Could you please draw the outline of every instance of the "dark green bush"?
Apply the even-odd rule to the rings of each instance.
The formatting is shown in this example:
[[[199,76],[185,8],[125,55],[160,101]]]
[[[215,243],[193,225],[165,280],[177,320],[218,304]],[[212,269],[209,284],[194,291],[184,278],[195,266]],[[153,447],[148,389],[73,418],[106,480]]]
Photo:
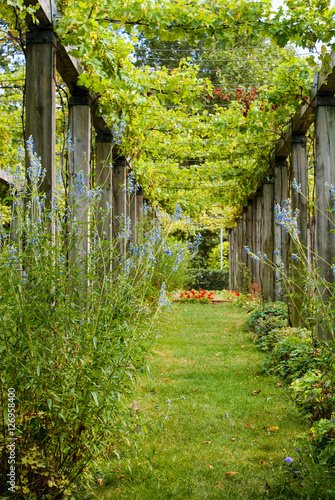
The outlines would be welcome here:
[[[324,418],[331,418],[332,414],[335,409],[335,392],[334,381],[331,373],[322,373],[315,370],[307,372],[304,376],[293,381],[291,385],[293,396],[296,402],[305,414],[310,417],[315,421]]]
[[[189,279],[187,284],[185,288],[188,290],[194,289],[195,290],[205,289],[206,290],[220,290],[227,289],[229,285],[229,270],[205,269],[199,269],[197,270],[189,270]]]
[[[276,302],[263,304],[258,307],[252,312],[247,321],[247,325],[250,329],[255,330],[257,324],[262,320],[264,320],[270,316],[274,316],[285,320],[285,324],[287,324],[288,316],[288,309],[286,304],[282,302],[278,301]]]
[[[263,337],[256,338],[255,342],[261,350],[267,351],[272,350],[277,343],[287,336],[296,334],[298,336],[302,334],[302,329],[296,328],[291,328],[286,326],[279,328],[275,328],[268,332],[268,334],[261,336]],[[275,319],[278,320],[278,318]]]
[[[261,318],[257,321],[255,325],[253,337],[257,344],[261,345],[265,346],[262,343],[263,340],[265,340],[265,344],[267,345],[266,339],[271,335],[274,330],[279,330],[285,327],[287,323],[285,319],[284,319],[279,316],[272,316],[272,315],[265,318]],[[270,347],[271,343],[267,346],[267,350]]]
[[[328,361],[329,355],[313,347],[313,341],[310,334],[307,330],[298,328],[294,329],[288,328],[285,331],[286,335],[278,342],[274,346],[263,366],[264,370],[278,375],[290,382],[295,379],[301,377],[308,371],[312,369],[317,369],[322,370]]]
[[[321,419],[312,427],[311,432],[311,440],[313,453],[313,457],[316,462],[325,465],[331,465],[333,468],[335,465],[335,418],[330,419]]]

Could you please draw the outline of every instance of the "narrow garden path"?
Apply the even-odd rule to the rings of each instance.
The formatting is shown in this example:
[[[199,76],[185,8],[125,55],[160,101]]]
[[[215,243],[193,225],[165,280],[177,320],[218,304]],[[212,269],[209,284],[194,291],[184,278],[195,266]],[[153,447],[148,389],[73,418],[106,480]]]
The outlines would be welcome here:
[[[274,377],[258,373],[265,356],[253,346],[250,336],[243,328],[246,317],[237,307],[231,304],[208,305],[186,304],[178,303],[161,316],[157,341],[149,362],[151,371],[141,377],[135,391],[135,411],[152,419],[161,418],[161,429],[150,423],[138,439],[138,456],[130,459],[131,471],[126,468],[112,470],[103,480],[105,485],[97,489],[95,498],[107,500],[112,499],[219,499],[246,500],[267,497],[267,483],[273,483],[273,468],[278,472],[285,464],[284,457],[297,455],[295,437],[307,428],[290,399],[287,388],[282,386]],[[275,498],[288,498],[280,495]]]

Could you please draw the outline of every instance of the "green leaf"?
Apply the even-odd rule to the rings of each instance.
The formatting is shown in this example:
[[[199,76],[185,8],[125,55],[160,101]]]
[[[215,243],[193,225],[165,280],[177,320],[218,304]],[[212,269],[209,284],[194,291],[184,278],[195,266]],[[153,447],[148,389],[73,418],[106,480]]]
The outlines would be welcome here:
[[[98,408],[99,406],[98,399],[97,394],[98,393],[94,392],[91,391],[92,396],[96,405],[97,405]]]

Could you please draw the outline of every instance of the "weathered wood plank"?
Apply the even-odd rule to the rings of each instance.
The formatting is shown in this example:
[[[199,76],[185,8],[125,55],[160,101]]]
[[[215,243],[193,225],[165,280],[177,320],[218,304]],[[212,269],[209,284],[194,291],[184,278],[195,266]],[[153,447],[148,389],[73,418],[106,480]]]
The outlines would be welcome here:
[[[71,253],[71,259],[73,262],[82,260],[88,254],[89,248],[89,219],[87,194],[84,192],[90,188],[90,176],[91,170],[90,166],[91,158],[91,114],[90,99],[88,94],[85,96],[73,96],[70,98],[69,115],[69,129],[71,134],[72,140],[71,150],[69,156],[69,193],[73,211],[72,217],[77,220],[79,224],[77,238],[78,243],[73,249]]]
[[[252,200],[249,200],[247,210],[247,245],[252,251],[252,226],[253,212],[252,214],[253,209]],[[249,285],[252,284],[253,272],[252,263],[254,262],[248,254],[247,259],[248,277],[249,281]],[[251,284],[250,282],[251,279]]]
[[[274,227],[274,188],[273,179],[263,181],[263,251],[265,257],[273,262]],[[271,265],[263,264],[263,295],[265,300],[274,300],[274,272]]]
[[[0,170],[0,183],[6,184],[10,184],[12,183],[14,179],[12,175],[1,169]]]
[[[95,144],[96,148],[96,183],[101,189],[101,196],[99,206],[104,221],[98,225],[99,229],[100,238],[112,241],[112,226],[113,204],[112,177],[113,170],[112,169],[112,138],[111,134],[97,133]]]
[[[120,233],[126,226],[127,208],[127,199],[126,195],[127,181],[126,172],[127,174],[127,166],[126,157],[119,155],[115,150],[115,155],[113,151],[113,226],[113,235],[116,239]],[[121,257],[125,256],[126,250],[126,241],[124,238],[118,240],[117,246]]]
[[[229,252],[228,256],[229,264],[229,289],[232,290],[233,286],[232,287],[233,279],[233,257],[232,259],[233,253],[233,230],[231,229],[229,229]]]
[[[298,225],[300,233],[299,238],[302,247],[306,249],[305,255],[307,259],[307,216],[308,218],[307,209],[308,172],[306,144],[307,140],[305,134],[301,134],[293,133],[291,140],[291,165],[292,179],[296,180],[297,184],[301,186],[301,194],[291,186],[291,191],[292,207],[293,211],[299,210]],[[304,269],[307,262],[300,262],[301,255],[298,261],[294,256],[301,253],[299,251],[300,245],[292,238],[291,245],[292,252],[291,257],[291,266],[292,288],[293,295],[292,299],[291,316],[291,326],[296,327],[301,326],[302,322],[301,313],[302,315],[303,293],[303,287]]]
[[[321,276],[329,282],[333,284],[334,280],[333,271],[331,267],[335,260],[335,255],[334,234],[329,232],[334,229],[332,222],[327,217],[328,211],[334,204],[328,189],[324,184],[335,185],[335,108],[335,99],[332,94],[321,94],[317,96],[316,119],[315,129],[316,137],[316,170],[315,177],[316,197],[318,209],[316,212],[315,241],[316,251],[319,257],[316,264],[320,271]],[[330,333],[322,327],[322,318],[318,326],[318,332],[320,336],[326,336]],[[320,292],[326,302],[327,301],[329,292],[324,288],[320,287]]]
[[[44,178],[40,186],[40,191],[46,194],[46,207],[51,208],[53,196],[56,186],[56,176],[55,172],[56,166],[55,160],[56,142],[56,116],[55,83],[56,41],[52,31],[44,31],[34,30],[27,33],[26,64],[26,139],[33,138],[33,150],[41,159],[41,163],[45,173]],[[26,153],[26,167],[28,170],[29,164],[28,155]]]

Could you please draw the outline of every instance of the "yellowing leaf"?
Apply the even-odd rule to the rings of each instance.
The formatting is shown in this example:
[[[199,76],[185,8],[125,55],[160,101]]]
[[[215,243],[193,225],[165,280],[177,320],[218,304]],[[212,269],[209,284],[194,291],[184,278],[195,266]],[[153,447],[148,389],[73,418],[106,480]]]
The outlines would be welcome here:
[[[272,431],[270,432],[278,431],[279,429],[279,427],[277,426],[269,426],[271,427],[267,428],[267,431]]]

